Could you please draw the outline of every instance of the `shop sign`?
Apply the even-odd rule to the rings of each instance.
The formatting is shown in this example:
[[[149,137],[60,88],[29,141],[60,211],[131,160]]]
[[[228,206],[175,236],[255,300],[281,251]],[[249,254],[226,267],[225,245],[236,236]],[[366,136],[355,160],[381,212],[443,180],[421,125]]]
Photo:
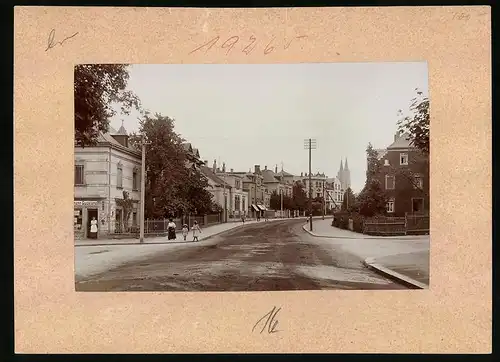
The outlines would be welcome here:
[[[97,207],[98,205],[98,201],[74,201],[74,206],[94,207]]]

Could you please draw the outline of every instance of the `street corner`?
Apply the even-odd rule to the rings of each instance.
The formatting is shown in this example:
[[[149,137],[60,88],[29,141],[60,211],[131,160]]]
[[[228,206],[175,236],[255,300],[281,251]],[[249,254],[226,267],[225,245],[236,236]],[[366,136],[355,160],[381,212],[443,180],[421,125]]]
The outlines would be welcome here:
[[[402,268],[396,269],[398,268],[391,268],[391,266],[383,265],[377,262],[377,259],[370,257],[363,260],[363,265],[367,268],[385,277],[401,284],[411,289],[427,289],[429,288],[428,284],[424,283],[413,278],[400,272]],[[402,270],[405,270],[404,267]]]

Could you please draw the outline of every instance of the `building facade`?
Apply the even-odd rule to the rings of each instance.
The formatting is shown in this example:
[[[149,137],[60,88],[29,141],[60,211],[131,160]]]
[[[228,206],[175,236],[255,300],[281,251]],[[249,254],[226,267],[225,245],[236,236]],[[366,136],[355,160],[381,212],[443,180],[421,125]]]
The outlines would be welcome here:
[[[403,216],[407,213],[414,214],[426,214],[429,210],[429,166],[428,157],[424,156],[415,148],[411,146],[408,134],[395,133],[394,142],[385,149],[378,149],[377,152],[381,165],[378,178],[388,197],[387,208],[387,213],[394,216]]]
[[[96,146],[75,147],[74,152],[75,171],[74,194],[74,228],[75,238],[89,238],[90,223],[93,217],[98,221],[98,230],[97,237],[103,237],[107,235],[119,232],[124,228],[137,225],[139,221],[140,206],[141,152],[131,147],[128,143],[128,135],[123,126],[117,131],[111,128],[109,133],[100,133]],[[123,191],[128,193],[129,198],[133,200],[133,208],[127,221],[125,219],[125,211],[119,205],[119,200],[124,199]]]

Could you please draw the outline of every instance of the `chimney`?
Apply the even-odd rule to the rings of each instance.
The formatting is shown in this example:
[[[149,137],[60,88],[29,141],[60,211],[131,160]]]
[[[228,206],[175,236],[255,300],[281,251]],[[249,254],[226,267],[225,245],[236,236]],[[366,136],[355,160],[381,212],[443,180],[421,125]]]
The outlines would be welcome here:
[[[267,170],[267,164],[264,169],[265,170]]]
[[[215,158],[214,160],[212,170],[215,174],[216,171],[217,169],[217,164]]]
[[[233,167],[232,169],[231,167],[230,172],[233,173],[234,171]]]
[[[222,170],[222,171],[224,174],[226,170],[225,163],[223,163]]]
[[[278,171],[278,168],[276,164],[275,168],[275,172],[277,175]]]
[[[208,160],[204,160],[204,164],[207,168],[208,166]]]
[[[301,172],[300,176],[303,177],[303,172]]]
[[[260,174],[260,165],[254,165],[254,171],[256,174]]]

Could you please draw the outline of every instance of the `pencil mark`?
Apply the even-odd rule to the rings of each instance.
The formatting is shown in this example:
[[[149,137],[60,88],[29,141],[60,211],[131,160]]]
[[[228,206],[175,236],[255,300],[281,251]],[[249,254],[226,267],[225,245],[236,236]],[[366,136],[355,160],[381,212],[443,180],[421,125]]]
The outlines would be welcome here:
[[[204,47],[210,44],[210,45],[205,51],[206,54],[217,42],[220,38],[220,36],[216,36],[216,37],[212,39],[208,42],[191,51],[189,54],[191,54],[197,51],[202,49]]]
[[[272,310],[264,315],[263,317],[259,319],[252,329],[253,333],[255,329],[267,316],[267,318],[264,323],[260,332],[261,335],[266,329],[267,326],[267,333],[269,334],[276,333],[280,330],[276,330],[277,324],[278,326],[278,322],[277,318],[275,321],[276,316],[281,309],[281,307],[277,309],[275,305]]]
[[[453,15],[453,19],[456,20],[466,21],[470,19],[470,14],[464,13],[457,13]]]
[[[284,48],[285,50],[289,48],[293,40],[297,39],[306,38],[308,37],[304,35],[300,36],[298,36],[293,39],[292,39],[287,43],[289,44],[285,44]]]
[[[226,56],[234,46],[239,40],[239,37],[237,36],[233,36],[229,38],[222,44],[221,48],[228,48],[227,52],[226,50]]]
[[[48,44],[46,49],[44,50],[47,51],[53,48],[58,44],[62,46],[64,43],[66,41],[76,36],[79,32],[74,33],[74,34],[67,37],[60,41],[55,41],[55,33],[56,35],[55,29],[52,29],[49,34],[48,40]]]
[[[243,52],[247,55],[249,55],[254,49],[256,45],[252,46],[256,41],[256,39],[254,35],[251,35],[249,39],[250,40],[250,44],[249,44],[241,51]]]

